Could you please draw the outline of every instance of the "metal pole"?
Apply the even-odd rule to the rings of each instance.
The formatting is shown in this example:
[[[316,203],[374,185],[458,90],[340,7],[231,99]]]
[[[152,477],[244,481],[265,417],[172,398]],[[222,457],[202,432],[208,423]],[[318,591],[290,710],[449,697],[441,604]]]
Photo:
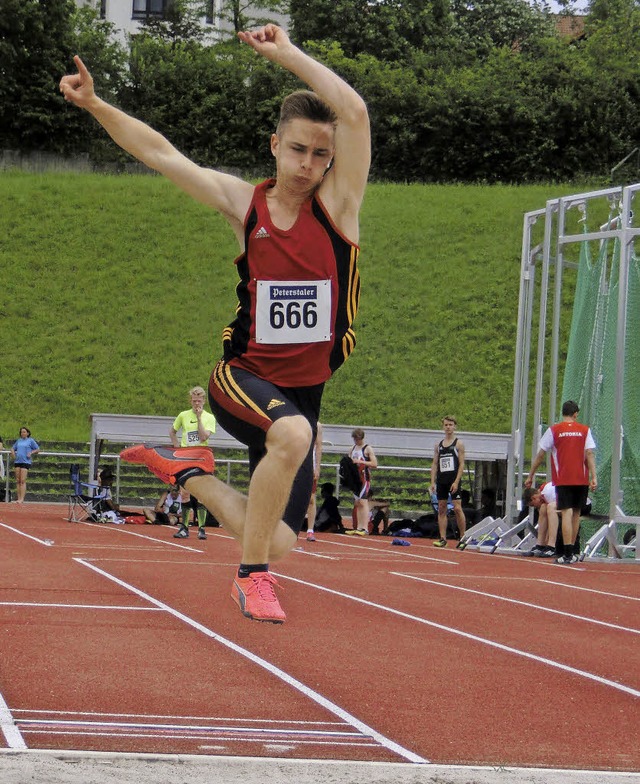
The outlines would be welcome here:
[[[535,284],[535,258],[540,250],[531,247],[532,239],[532,228],[540,216],[544,214],[544,209],[524,214],[523,232],[516,345],[513,394],[512,401],[512,431],[513,437],[509,449],[507,465],[507,495],[504,512],[506,518],[517,518],[517,505],[521,497],[520,491],[523,472],[528,394],[532,315],[533,309],[533,295]]]
[[[624,363],[626,352],[627,303],[630,250],[634,235],[629,235],[631,219],[630,188],[623,188],[622,203],[622,226],[620,232],[620,243],[618,289],[618,304],[616,342],[616,361],[613,427],[609,517],[614,521],[619,515],[619,509],[623,510],[623,502],[620,485],[620,473],[623,444],[623,435]]]
[[[562,246],[560,241],[564,234],[565,226],[566,204],[565,199],[560,198],[559,202],[558,223],[555,264],[555,280],[552,323],[552,333],[550,365],[548,423],[555,422],[558,418],[558,379],[560,319],[562,304],[563,265]]]
[[[557,210],[558,200],[548,200],[546,207],[543,249],[543,259],[540,289],[540,296],[538,346],[536,364],[536,381],[534,399],[534,408],[531,453],[533,459],[537,451],[540,434],[541,413],[542,405],[542,392],[544,375],[545,343],[547,315],[549,274],[553,223],[553,215]]]

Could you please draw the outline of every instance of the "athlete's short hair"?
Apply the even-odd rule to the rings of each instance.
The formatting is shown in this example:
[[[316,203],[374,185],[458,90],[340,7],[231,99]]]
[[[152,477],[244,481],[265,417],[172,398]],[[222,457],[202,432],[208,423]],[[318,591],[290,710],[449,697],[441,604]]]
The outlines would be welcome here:
[[[294,119],[301,118],[320,123],[328,123],[335,126],[337,122],[337,116],[334,110],[314,92],[307,90],[297,90],[285,97],[282,103],[276,134],[280,135],[285,125]]]
[[[455,417],[451,416],[444,416],[442,420],[443,424],[446,421],[450,421],[454,423],[455,424],[457,424],[457,421]]]
[[[578,413],[580,409],[577,403],[574,400],[564,401],[562,408],[562,416],[572,416],[577,413]]]
[[[355,439],[359,440],[364,438],[365,434],[364,430],[361,429],[361,428],[357,428],[352,431],[351,437]]]
[[[189,397],[193,396],[191,395],[196,395],[206,397],[206,394],[204,389],[200,386],[195,386],[189,390]]]
[[[524,505],[528,507],[531,505],[531,500],[541,491],[534,487],[529,487],[524,490],[522,498]]]

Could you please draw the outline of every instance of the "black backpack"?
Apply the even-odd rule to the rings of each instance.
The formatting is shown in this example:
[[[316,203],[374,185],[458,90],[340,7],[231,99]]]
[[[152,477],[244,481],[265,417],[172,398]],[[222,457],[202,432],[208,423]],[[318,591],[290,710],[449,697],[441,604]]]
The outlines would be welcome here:
[[[358,467],[353,461],[350,456],[346,455],[341,458],[339,465],[339,475],[341,487],[347,488],[357,495],[362,489],[362,482]]]

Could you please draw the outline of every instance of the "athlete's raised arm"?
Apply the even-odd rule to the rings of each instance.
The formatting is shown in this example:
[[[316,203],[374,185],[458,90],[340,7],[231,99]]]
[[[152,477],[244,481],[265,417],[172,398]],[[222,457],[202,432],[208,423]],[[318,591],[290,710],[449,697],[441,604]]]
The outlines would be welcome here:
[[[320,187],[320,195],[338,227],[353,241],[358,240],[358,212],[363,199],[370,165],[370,131],[368,114],[365,102],[356,91],[334,72],[296,47],[281,28],[273,24],[269,24],[257,30],[239,33],[238,37],[261,55],[294,73],[334,110],[337,116],[333,165],[325,177]]]
[[[92,76],[80,58],[75,55],[74,60],[78,73],[63,76],[60,82],[60,89],[66,100],[87,111],[95,118],[118,145],[151,168],[163,174],[196,199],[219,211],[225,215],[239,236],[242,232],[242,224],[253,190],[251,185],[236,177],[197,165],[180,152],[162,135],[147,125],[103,100],[95,93]]]

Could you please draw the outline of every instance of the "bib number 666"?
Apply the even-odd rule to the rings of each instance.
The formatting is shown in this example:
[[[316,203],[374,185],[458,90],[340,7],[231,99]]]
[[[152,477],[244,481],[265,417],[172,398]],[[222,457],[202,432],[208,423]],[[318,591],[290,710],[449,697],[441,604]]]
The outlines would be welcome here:
[[[270,323],[273,329],[280,329],[284,328],[295,329],[299,328],[301,325],[308,329],[313,329],[318,323],[317,304],[315,301],[306,301],[302,304],[296,301],[291,301],[286,304],[279,301],[275,301],[271,304],[270,311]]]

